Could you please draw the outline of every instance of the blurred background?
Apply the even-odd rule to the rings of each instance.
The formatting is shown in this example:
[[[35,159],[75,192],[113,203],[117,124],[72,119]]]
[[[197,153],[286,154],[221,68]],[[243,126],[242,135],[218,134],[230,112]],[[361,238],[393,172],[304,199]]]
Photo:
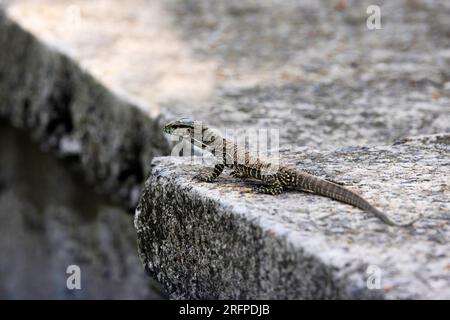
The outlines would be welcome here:
[[[107,197],[98,195],[92,186],[88,186],[76,163],[68,159],[63,160],[42,152],[36,143],[32,142],[26,132],[17,129],[2,121],[0,127],[0,299],[163,299],[164,294],[156,283],[146,275],[137,255],[135,231],[133,227],[132,213],[116,204],[112,203]],[[78,265],[81,271],[81,290],[68,290],[66,283],[71,273],[65,273],[70,265]]]
[[[310,146],[324,149],[345,146],[388,144],[408,136],[450,131],[450,2],[434,0],[359,1],[353,0],[238,0],[129,0],[9,0],[0,2],[4,15],[0,17],[0,217],[0,298],[48,298],[57,299],[90,298],[161,299],[165,297],[157,282],[146,275],[137,254],[136,235],[133,225],[133,212],[152,157],[169,153],[158,125],[168,118],[188,115],[220,127],[280,127],[280,145]],[[66,285],[68,265],[79,265],[82,271],[82,290],[69,290]]]

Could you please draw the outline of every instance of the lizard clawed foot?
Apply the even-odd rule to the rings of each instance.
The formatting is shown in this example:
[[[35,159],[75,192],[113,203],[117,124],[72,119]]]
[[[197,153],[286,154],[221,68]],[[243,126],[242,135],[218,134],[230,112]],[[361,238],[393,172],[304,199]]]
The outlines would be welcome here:
[[[283,187],[279,186],[261,186],[263,187],[258,187],[254,189],[254,192],[257,193],[264,194],[277,195],[282,193],[283,191]]]
[[[193,180],[195,180],[203,182],[213,182],[215,179],[214,175],[211,173],[201,172],[193,177]]]

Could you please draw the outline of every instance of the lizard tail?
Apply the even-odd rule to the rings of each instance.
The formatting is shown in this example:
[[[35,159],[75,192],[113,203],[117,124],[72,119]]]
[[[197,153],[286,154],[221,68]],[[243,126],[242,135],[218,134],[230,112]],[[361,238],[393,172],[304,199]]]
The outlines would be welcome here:
[[[344,187],[332,182],[324,180],[315,176],[296,170],[296,174],[294,176],[291,171],[290,177],[296,177],[291,181],[291,185],[302,190],[306,190],[351,205],[373,214],[385,223],[394,226],[406,227],[411,225],[421,218],[420,216],[407,223],[397,223],[392,220],[384,213],[373,206],[366,200],[356,193]],[[286,169],[290,171],[295,169]]]

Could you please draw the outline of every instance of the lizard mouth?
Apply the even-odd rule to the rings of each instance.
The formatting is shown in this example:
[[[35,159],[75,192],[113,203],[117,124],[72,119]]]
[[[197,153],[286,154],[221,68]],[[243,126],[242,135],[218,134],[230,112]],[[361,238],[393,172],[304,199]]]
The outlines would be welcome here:
[[[181,136],[190,134],[188,129],[193,129],[194,125],[194,121],[189,118],[183,118],[179,120],[172,121],[165,125],[163,129],[163,132],[174,135],[178,135]]]
[[[163,128],[163,132],[164,132],[171,135],[182,136],[189,136],[189,133],[187,129],[190,127],[185,126],[171,125],[167,125]]]
[[[190,126],[186,124],[174,123],[170,123],[164,126],[163,131],[165,133],[172,135],[180,136],[184,137],[188,137],[190,135],[189,132]]]
[[[192,144],[203,149],[209,146],[202,138],[202,135],[198,136],[194,135],[195,126],[194,121],[189,118],[182,118],[182,119],[169,122],[168,124],[164,126],[163,131],[168,134],[180,137],[187,140]],[[199,126],[202,133],[208,128],[203,126]]]

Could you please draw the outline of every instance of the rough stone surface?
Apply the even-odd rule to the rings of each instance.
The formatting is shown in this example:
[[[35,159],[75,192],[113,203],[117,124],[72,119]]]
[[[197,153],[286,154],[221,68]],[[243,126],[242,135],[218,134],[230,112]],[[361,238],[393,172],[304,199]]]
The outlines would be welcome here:
[[[368,148],[344,148],[327,152],[307,148],[283,150],[282,155],[286,162],[314,174],[343,182],[399,222],[423,213],[423,217],[412,229],[387,226],[371,215],[353,207],[316,195],[292,191],[276,196],[243,193],[252,184],[226,176],[221,177],[214,183],[192,183],[192,177],[202,166],[193,164],[188,157],[167,157],[154,159],[151,174],[146,184],[135,218],[140,255],[147,270],[163,285],[173,298],[289,298],[299,299],[367,298],[450,299],[450,184],[450,134],[444,134],[404,140],[391,146]],[[369,265],[381,270],[381,289],[369,290],[367,285]]]
[[[64,51],[110,90],[141,102],[144,111],[167,119],[182,116],[191,116],[220,128],[280,128],[280,142],[284,145],[305,145],[331,149],[337,146],[385,144],[408,136],[449,131],[450,115],[450,22],[450,3],[437,0],[392,1],[264,0],[221,0],[212,2],[208,0],[131,1],[107,0],[87,1],[79,0],[41,1],[9,0],[8,15],[47,44]],[[368,5],[380,5],[382,30],[369,30],[366,25]]]
[[[165,104],[175,115],[193,115],[198,119],[221,128],[257,128],[268,127],[280,129],[280,142],[284,145],[305,145],[331,149],[337,146],[360,145],[366,146],[388,143],[407,136],[449,131],[450,115],[450,92],[446,88],[450,80],[450,3],[443,1],[296,1],[274,0],[258,1],[244,0],[211,2],[207,0],[172,0],[167,6],[174,16],[173,25],[183,39],[191,45],[198,59],[212,59],[217,62],[216,89],[211,99],[203,104],[185,102]],[[369,30],[366,26],[368,5],[380,5],[382,30]]]
[[[168,154],[166,142],[160,135],[158,124],[177,116],[191,116],[220,128],[279,128],[281,145],[302,145],[332,149],[337,146],[383,144],[412,135],[448,132],[450,120],[450,69],[449,4],[441,1],[390,2],[386,1],[345,1],[340,4],[313,0],[299,2],[274,0],[256,1],[196,1],[187,0],[153,1],[53,1],[8,0],[6,8],[8,18],[2,18],[1,46],[10,49],[2,51],[0,63],[0,113],[8,116],[15,125],[32,127],[35,135],[69,153],[80,154],[88,176],[107,192],[134,205],[139,193],[138,183],[149,173],[147,164],[153,156]],[[378,4],[382,11],[382,30],[369,30],[366,26],[368,4]],[[148,114],[158,117],[153,121]]]
[[[132,207],[136,204],[141,183],[148,170],[144,165],[151,158],[168,152],[167,142],[163,137],[157,120],[153,119],[134,105],[116,96],[81,69],[76,63],[66,56],[48,47],[8,18],[0,11],[0,77],[0,116],[7,118],[16,127],[27,129],[35,139],[61,154],[79,158],[85,170],[87,178],[95,183],[99,190],[112,196],[119,201]]]
[[[377,149],[353,149],[349,146],[371,147],[404,140],[410,136],[450,132],[450,7],[449,2],[436,0],[392,1],[349,1],[221,0],[212,2],[207,0],[131,1],[107,0],[90,1],[78,0],[9,0],[6,10],[10,19],[0,17],[0,48],[9,48],[0,52],[0,114],[8,117],[16,126],[28,128],[42,141],[68,154],[79,155],[88,175],[102,189],[131,204],[135,203],[140,191],[138,183],[150,172],[150,160],[155,156],[168,153],[167,143],[159,134],[159,124],[174,117],[191,116],[220,128],[280,128],[280,146],[305,146],[322,149],[311,154],[320,157],[340,146],[342,152]],[[232,227],[245,243],[259,243],[273,255],[249,264],[249,271],[261,266],[261,278],[250,272],[237,273],[237,285],[248,284],[248,292],[237,290],[235,296],[276,296],[267,292],[271,290],[285,296],[308,297],[341,296],[380,296],[393,297],[423,295],[433,292],[446,296],[440,288],[441,279],[422,281],[428,285],[421,286],[422,270],[404,277],[405,295],[399,293],[398,277],[394,277],[396,288],[385,286],[383,292],[354,292],[363,271],[334,276],[329,263],[321,261],[323,268],[302,280],[298,276],[277,275],[280,264],[294,266],[285,261],[308,261],[309,252],[278,258],[288,244],[257,227],[246,233],[237,231],[247,227],[236,222]],[[220,290],[233,286],[216,274],[215,282],[202,283],[215,269],[191,275],[185,270],[176,275],[179,259],[166,265],[169,278],[159,277],[175,296],[220,296]],[[367,30],[367,5],[380,5],[382,17],[382,30]],[[167,181],[167,191],[179,188],[181,182],[169,175],[160,181]],[[218,209],[218,205],[212,204],[205,212],[220,212],[234,220],[233,211]],[[327,164],[318,174],[342,177]],[[418,197],[424,198],[437,190],[430,182]],[[310,292],[324,279],[331,280],[316,295]],[[204,253],[203,237],[189,248]],[[361,233],[362,242],[367,244],[377,237],[370,233]],[[152,204],[163,211],[167,205],[143,198],[142,203]],[[188,209],[197,204],[187,196],[181,200]],[[308,206],[312,217],[320,216],[320,208]],[[143,238],[140,245],[152,246],[153,238]],[[190,294],[185,289],[185,279],[192,280]],[[311,239],[322,239],[321,233],[311,231]],[[240,247],[230,239],[240,254],[250,246]],[[203,217],[201,211],[189,213],[191,218]],[[245,270],[244,262],[236,261],[236,269]],[[318,170],[319,165],[310,160],[308,168]],[[222,197],[231,208],[235,198]],[[311,198],[320,203],[329,203],[323,198]],[[312,257],[312,266],[317,266],[317,256]],[[193,220],[192,225],[210,226]],[[166,162],[157,162],[161,172]],[[340,283],[344,277],[357,279]],[[275,291],[272,286],[274,282],[281,284]],[[426,208],[432,204],[427,200],[422,203]],[[360,168],[362,181],[366,168]],[[378,171],[371,183],[383,173]],[[391,242],[393,234],[384,236]],[[146,190],[144,197],[154,195]],[[389,206],[396,201],[389,197]],[[347,256],[340,253],[336,259]]]

